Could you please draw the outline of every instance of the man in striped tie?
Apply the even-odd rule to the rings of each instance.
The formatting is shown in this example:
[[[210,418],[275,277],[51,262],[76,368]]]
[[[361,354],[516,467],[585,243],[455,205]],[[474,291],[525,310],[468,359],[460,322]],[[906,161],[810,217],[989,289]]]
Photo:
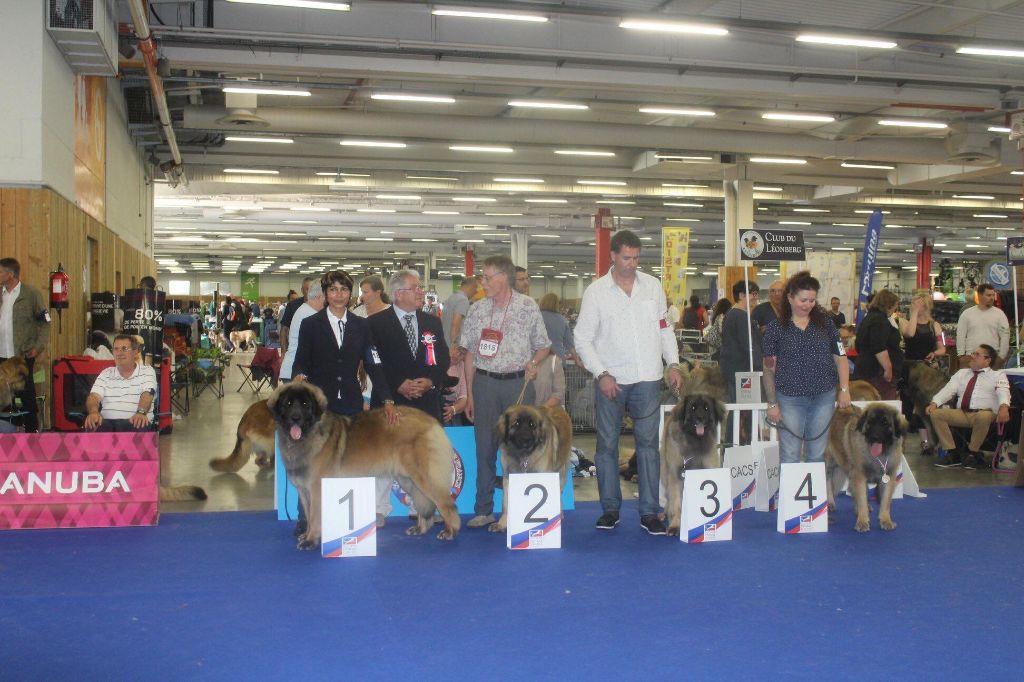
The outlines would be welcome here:
[[[925,410],[931,418],[941,448],[946,451],[947,456],[939,458],[935,466],[945,467],[962,465],[964,469],[978,469],[986,466],[980,450],[993,421],[1004,425],[1009,419],[1010,395],[1009,384],[1003,372],[995,370],[991,367],[997,356],[997,351],[991,345],[981,344],[970,355],[969,367],[958,371],[936,395]],[[950,427],[970,427],[971,434],[966,453],[957,449]],[[947,403],[955,397],[955,407],[937,407]]]

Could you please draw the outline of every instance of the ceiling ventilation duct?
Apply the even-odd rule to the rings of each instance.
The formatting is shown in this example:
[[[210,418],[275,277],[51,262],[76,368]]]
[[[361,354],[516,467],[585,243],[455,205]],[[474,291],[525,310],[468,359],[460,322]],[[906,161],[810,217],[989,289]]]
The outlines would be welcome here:
[[[270,127],[270,123],[254,113],[257,107],[257,94],[225,93],[225,105],[228,110],[226,115],[216,120],[217,124],[242,129],[261,129]]]
[[[950,132],[945,141],[945,147],[948,154],[948,161],[961,163],[986,165],[996,163],[1000,157],[999,145],[987,128],[985,124],[962,122],[958,122],[950,125]]]

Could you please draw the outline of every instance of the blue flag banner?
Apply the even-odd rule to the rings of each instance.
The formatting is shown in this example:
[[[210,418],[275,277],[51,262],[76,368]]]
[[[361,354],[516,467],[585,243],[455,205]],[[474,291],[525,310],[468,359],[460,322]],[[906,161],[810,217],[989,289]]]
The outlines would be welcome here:
[[[873,278],[883,220],[883,216],[880,209],[876,209],[871,216],[867,226],[861,268],[860,282],[858,292],[858,306],[856,318],[856,324],[860,323],[866,311],[867,302],[871,294]]]

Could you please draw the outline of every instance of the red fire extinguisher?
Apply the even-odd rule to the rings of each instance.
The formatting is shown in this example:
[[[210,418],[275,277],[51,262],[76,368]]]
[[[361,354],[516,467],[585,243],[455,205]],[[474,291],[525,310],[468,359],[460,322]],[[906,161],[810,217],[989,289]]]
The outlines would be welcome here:
[[[49,277],[50,287],[50,307],[58,311],[59,327],[59,332],[62,331],[62,325],[61,310],[68,308],[69,302],[69,290],[70,278],[64,271],[61,263],[58,263],[58,268],[56,272],[51,272]]]

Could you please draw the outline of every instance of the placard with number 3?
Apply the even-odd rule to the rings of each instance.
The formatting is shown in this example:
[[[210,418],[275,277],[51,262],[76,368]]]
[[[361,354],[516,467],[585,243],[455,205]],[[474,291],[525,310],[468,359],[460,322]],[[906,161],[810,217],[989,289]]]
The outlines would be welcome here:
[[[732,479],[729,468],[717,468],[715,469],[699,469],[687,471],[683,486],[680,540],[687,543],[701,543],[719,541],[728,541],[733,539],[733,508],[731,491]]]

